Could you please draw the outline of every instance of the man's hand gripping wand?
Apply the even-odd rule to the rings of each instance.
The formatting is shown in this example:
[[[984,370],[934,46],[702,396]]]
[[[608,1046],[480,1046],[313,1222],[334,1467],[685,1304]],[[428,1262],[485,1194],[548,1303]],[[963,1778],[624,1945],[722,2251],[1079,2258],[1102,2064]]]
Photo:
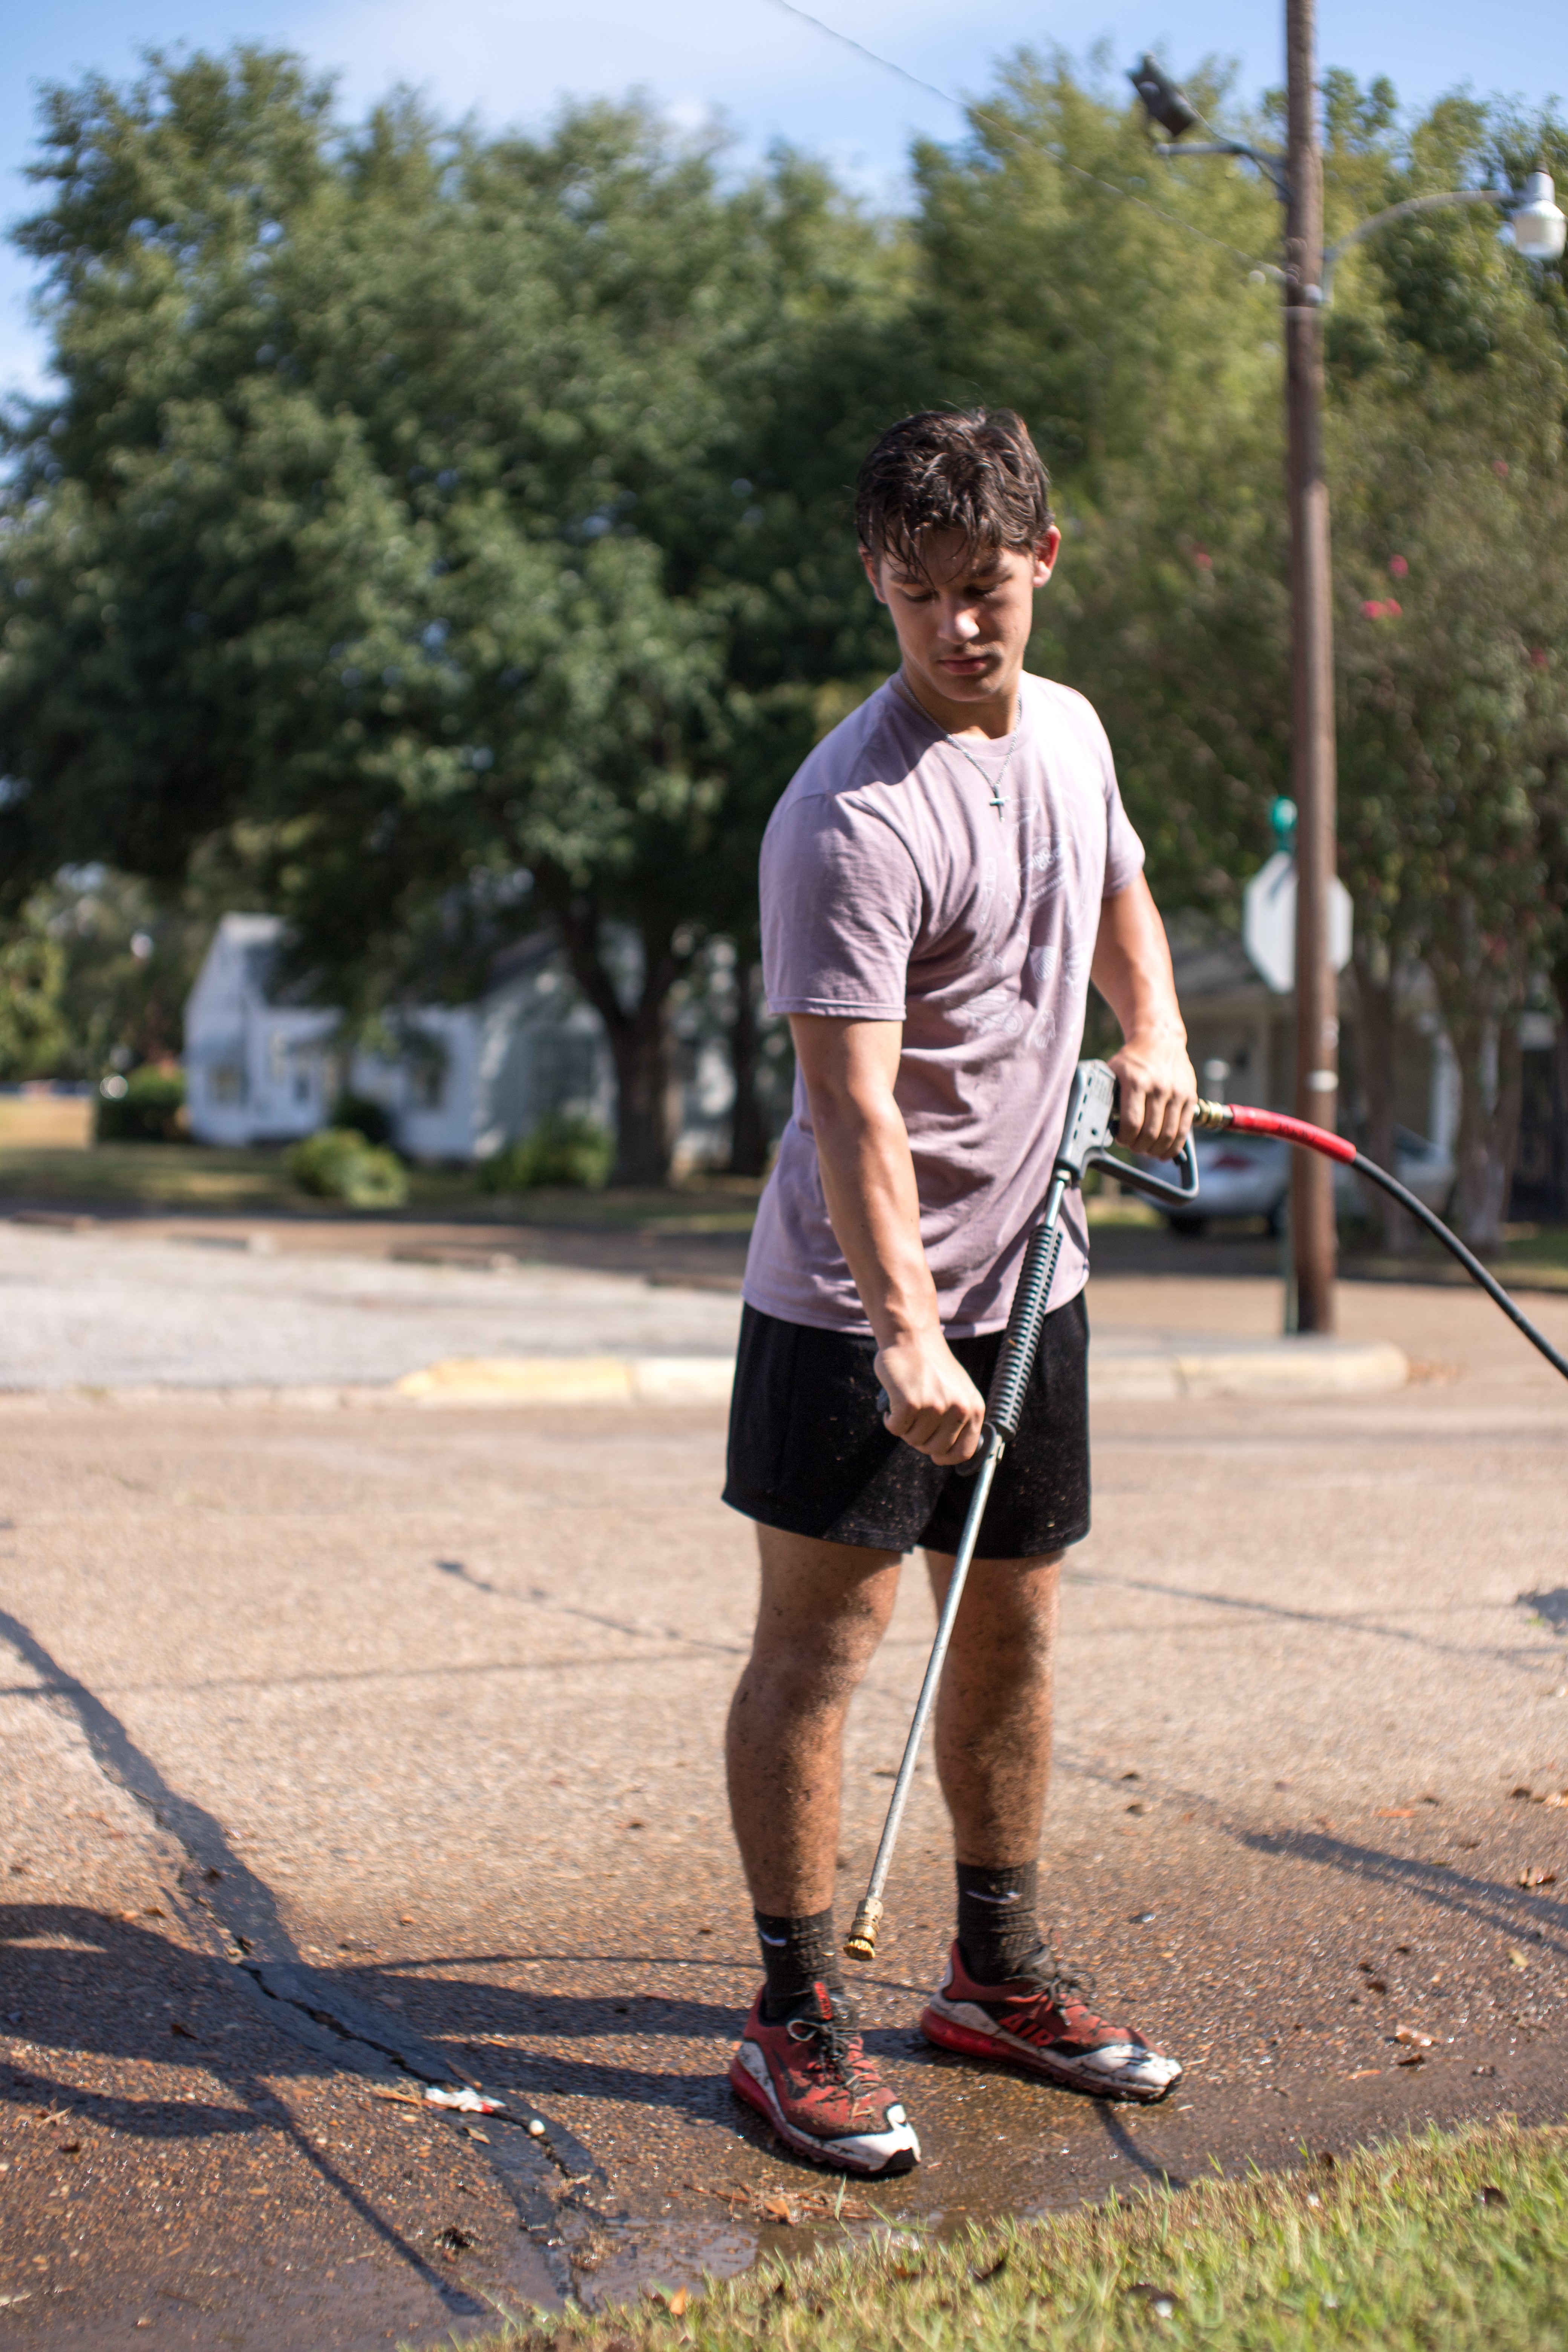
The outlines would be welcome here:
[[[1172,1184],[1112,1154],[1117,1108],[1116,1080],[1105,1063],[1088,1061],[1079,1064],[1042,1215],[1028,1244],[990,1389],[980,1447],[961,1472],[976,1479],[954,1565],[865,1895],[858,1908],[844,1950],[858,1960],[872,1959],[884,1906],[882,1898],[912,1778],[998,1463],[1016,1432],[1035,1360],[1061,1243],[1060,1212],[1067,1193],[1092,1166],[1105,1164],[1124,1183],[1168,1205],[1188,1204],[1198,1193],[1197,1163],[1190,1137],[1180,1155],[1182,1182]]]

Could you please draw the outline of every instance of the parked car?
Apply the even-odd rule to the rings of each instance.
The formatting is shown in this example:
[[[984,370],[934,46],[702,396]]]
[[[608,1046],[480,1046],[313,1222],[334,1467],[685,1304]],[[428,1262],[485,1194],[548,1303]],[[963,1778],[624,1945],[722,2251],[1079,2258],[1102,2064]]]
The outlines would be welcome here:
[[[1280,1232],[1289,1193],[1292,1147],[1277,1138],[1238,1133],[1198,1134],[1194,1139],[1199,1174],[1199,1201],[1194,1210],[1163,1212],[1172,1233],[1202,1235],[1212,1220],[1263,1217],[1271,1234]],[[1404,1128],[1395,1128],[1394,1176],[1429,1208],[1441,1214],[1452,1192],[1456,1170],[1449,1151]],[[1335,1203],[1341,1216],[1364,1214],[1367,1195],[1352,1169],[1340,1163],[1335,1170]]]
[[[1213,1219],[1264,1218],[1271,1234],[1279,1232],[1289,1186],[1290,1146],[1276,1139],[1260,1136],[1223,1133],[1197,1135],[1194,1139],[1199,1177],[1199,1204],[1192,1212],[1165,1212],[1172,1233],[1200,1236]]]

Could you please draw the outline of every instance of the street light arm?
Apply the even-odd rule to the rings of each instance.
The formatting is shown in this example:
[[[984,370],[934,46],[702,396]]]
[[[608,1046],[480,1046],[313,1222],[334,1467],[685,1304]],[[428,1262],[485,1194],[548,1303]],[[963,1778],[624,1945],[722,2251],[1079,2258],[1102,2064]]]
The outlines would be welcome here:
[[[1397,218],[1455,205],[1482,203],[1505,207],[1518,201],[1509,191],[1468,190],[1429,194],[1410,198],[1384,210],[1355,226],[1324,252],[1320,301],[1326,305],[1331,299],[1333,273],[1340,256],[1382,226]]]
[[[1269,180],[1280,202],[1288,202],[1289,194],[1284,157],[1275,152],[1259,150],[1243,142],[1220,141],[1215,143],[1184,144],[1179,147],[1174,143],[1156,145],[1154,152],[1168,161],[1183,156],[1205,155],[1238,157],[1253,163]]]

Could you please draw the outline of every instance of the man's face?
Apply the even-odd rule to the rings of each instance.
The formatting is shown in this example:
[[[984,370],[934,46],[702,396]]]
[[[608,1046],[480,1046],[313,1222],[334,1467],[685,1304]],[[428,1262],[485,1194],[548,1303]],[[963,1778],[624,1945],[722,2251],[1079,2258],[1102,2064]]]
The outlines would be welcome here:
[[[874,592],[889,611],[910,684],[940,703],[975,707],[1013,691],[1032,625],[1034,593],[1049,579],[1060,541],[1055,527],[1033,550],[970,550],[958,531],[933,537],[922,545],[923,568],[910,569],[890,554],[874,558],[863,548],[862,560]]]

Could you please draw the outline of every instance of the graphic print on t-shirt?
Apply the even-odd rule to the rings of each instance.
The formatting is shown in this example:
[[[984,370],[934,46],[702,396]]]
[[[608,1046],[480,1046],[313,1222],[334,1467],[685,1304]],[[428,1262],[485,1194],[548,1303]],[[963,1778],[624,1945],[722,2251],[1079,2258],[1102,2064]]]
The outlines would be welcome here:
[[[903,1023],[896,1097],[908,1129],[921,1200],[922,1240],[947,1329],[955,1337],[1002,1328],[1026,1239],[1040,1210],[1079,1047],[1101,900],[1129,886],[1143,855],[1122,808],[1104,730],[1083,698],[1048,680],[1024,677],[1017,736],[961,755],[897,681],[889,681],[816,747],[781,799],[764,836],[761,873],[764,981],[773,1011]],[[784,1320],[864,1334],[869,1328],[826,1213],[805,1087],[797,1077],[795,1108],[758,1212],[743,1291],[752,1305]],[[1070,1299],[1087,1276],[1087,1242],[1075,1205],[1069,1216],[1052,1304]],[[999,815],[991,785],[1005,761],[1008,791]]]

